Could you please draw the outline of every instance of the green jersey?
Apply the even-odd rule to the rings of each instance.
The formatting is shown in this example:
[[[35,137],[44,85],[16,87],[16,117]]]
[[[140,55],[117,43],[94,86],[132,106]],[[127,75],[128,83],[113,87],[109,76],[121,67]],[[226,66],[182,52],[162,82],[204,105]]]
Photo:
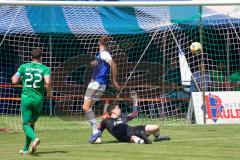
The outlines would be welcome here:
[[[240,77],[240,71],[238,72],[236,72],[230,75],[229,80],[229,81],[235,85],[237,85],[235,86],[237,87],[234,87],[234,91],[240,91]],[[238,87],[237,84],[238,85],[239,85]]]
[[[20,66],[16,74],[22,78],[22,81],[23,89],[21,97],[22,99],[27,98],[32,98],[38,100],[44,99],[43,98],[45,89],[44,86],[44,76],[49,75],[50,77],[51,72],[49,68],[49,67],[37,62],[30,62],[32,63],[27,63]]]

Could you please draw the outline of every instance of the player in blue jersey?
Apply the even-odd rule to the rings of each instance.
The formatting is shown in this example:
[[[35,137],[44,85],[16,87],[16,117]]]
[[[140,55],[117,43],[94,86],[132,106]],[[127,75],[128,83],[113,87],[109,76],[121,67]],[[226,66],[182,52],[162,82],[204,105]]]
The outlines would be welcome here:
[[[84,113],[85,111],[86,118],[91,125],[92,127],[92,134],[89,138],[89,143],[93,143],[96,139],[95,137],[100,137],[98,136],[102,133],[98,131],[98,125],[95,117],[95,113],[92,111],[92,107],[96,101],[98,101],[103,94],[105,90],[107,85],[109,84],[109,81],[110,69],[112,73],[112,82],[116,89],[120,91],[120,87],[118,84],[116,80],[117,76],[117,68],[116,64],[113,60],[109,52],[107,51],[109,42],[109,37],[105,36],[104,36],[100,38],[99,43],[99,50],[100,48],[99,54],[96,55],[96,59],[90,63],[93,68],[92,78],[91,81],[88,86],[85,94],[83,106],[82,106]]]

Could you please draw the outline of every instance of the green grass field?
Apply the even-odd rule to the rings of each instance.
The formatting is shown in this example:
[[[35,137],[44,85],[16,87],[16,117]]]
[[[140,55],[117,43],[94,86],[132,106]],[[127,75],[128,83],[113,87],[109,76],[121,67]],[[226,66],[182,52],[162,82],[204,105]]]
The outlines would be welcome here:
[[[102,144],[88,144],[87,141],[91,130],[85,125],[78,124],[71,121],[61,121],[58,119],[53,118],[44,126],[43,120],[41,121],[37,130],[37,135],[42,140],[36,153],[33,155],[22,156],[18,153],[23,145],[25,138],[23,132],[13,132],[13,131],[6,133],[0,132],[0,160],[7,160],[31,159],[52,160],[56,159],[69,160],[114,160],[152,160],[150,159],[172,160],[240,160],[240,154],[239,149],[240,147],[240,125],[217,125],[215,126],[211,125],[199,126],[195,125],[173,126],[162,126],[161,131],[162,135],[167,135],[171,136],[172,140],[167,142],[155,142],[149,145],[145,144],[139,144],[119,143],[106,132],[103,135]],[[5,119],[0,118],[0,128],[5,127]],[[140,123],[138,120],[133,123]],[[45,119],[46,123],[48,120],[46,117]]]

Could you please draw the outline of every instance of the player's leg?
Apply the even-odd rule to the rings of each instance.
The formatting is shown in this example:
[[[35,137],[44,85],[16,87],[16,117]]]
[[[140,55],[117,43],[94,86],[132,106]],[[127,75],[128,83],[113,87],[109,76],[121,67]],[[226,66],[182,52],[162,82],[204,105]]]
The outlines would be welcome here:
[[[145,131],[148,135],[152,135],[156,138],[153,140],[157,141],[170,140],[170,137],[168,136],[164,136],[160,135],[160,130],[158,125],[149,125],[149,124],[145,126]]]
[[[39,101],[34,101],[33,104],[33,112],[31,121],[30,126],[36,135],[34,128],[35,124],[37,121],[41,113],[42,108],[43,104],[43,101],[41,100],[37,100]],[[34,153],[36,151],[37,147],[40,143],[40,142],[39,138],[36,138],[33,142],[30,149],[30,153]]]
[[[95,134],[98,132],[97,126],[98,126],[95,116],[95,113],[93,112],[92,107],[95,103],[95,95],[99,87],[99,83],[95,82],[96,81],[91,81],[88,86],[84,97],[84,102],[82,108],[85,113],[86,118],[88,122],[89,122],[92,127],[92,131],[94,135]]]
[[[138,137],[139,137],[144,140],[144,143],[147,144],[151,144],[152,142],[148,137],[148,135],[145,131],[145,125],[138,125],[133,127],[132,126],[133,134]]]
[[[98,132],[98,124],[96,119],[95,114],[92,109],[92,107],[95,103],[96,102],[91,99],[89,99],[85,98],[84,102],[83,107],[82,107],[85,113],[86,118],[89,123],[92,127],[92,134],[97,134]]]
[[[141,143],[141,145],[143,140],[143,143],[148,144],[152,143],[151,142],[146,135],[144,138],[141,134],[141,131],[144,131],[145,127],[144,125],[140,125],[138,126],[128,126],[127,129],[126,133],[127,137],[129,137],[131,142],[137,143]]]
[[[131,136],[130,141],[130,142],[140,144],[144,144],[145,143],[144,140],[139,137],[134,135],[135,136]]]
[[[26,134],[25,138],[26,136],[25,143],[22,151],[21,149],[19,152],[21,155],[27,155],[28,153],[29,147],[31,143],[31,140]]]
[[[96,119],[95,114],[92,109],[92,107],[95,103],[98,99],[99,100],[105,90],[106,86],[104,84],[103,86],[99,84],[99,83],[95,81],[91,81],[89,84],[85,94],[83,106],[82,105],[83,110],[85,113],[86,118],[88,122],[89,122],[92,127],[92,134],[89,139],[89,142],[92,143],[96,141],[96,139],[100,137],[101,136],[101,132],[98,129],[98,124]]]
[[[153,136],[157,135],[156,136],[160,134],[159,131],[159,126],[157,125],[151,125],[147,124],[145,127],[145,130],[148,135],[155,135]]]
[[[83,106],[83,110],[84,110],[87,121],[89,122],[92,127],[92,134],[89,138],[89,143],[94,143],[97,139],[101,137],[101,133],[98,129],[98,124],[96,119],[95,114],[91,108],[94,105],[95,101],[88,99],[85,98]],[[99,141],[101,141],[100,139]]]
[[[21,103],[21,113],[22,125],[24,132],[26,136],[26,139],[25,144],[23,150],[23,152],[27,152],[30,144],[32,140],[35,140],[36,138],[36,136],[30,125],[31,120],[32,116],[31,101],[27,100],[22,100]]]
[[[35,152],[37,148],[37,147],[40,143],[40,142],[39,138],[36,138],[33,142],[30,148],[29,153],[31,154]],[[33,121],[30,125],[34,132],[34,128],[35,124]]]
[[[26,152],[29,150],[29,147],[31,143],[31,139],[27,136],[26,137],[25,144],[23,148],[23,151]]]
[[[21,152],[20,150],[21,155],[22,154],[28,154],[27,153],[29,149],[29,145],[30,146],[32,140],[26,135],[26,138],[24,147],[22,151],[22,153]],[[30,122],[30,126],[33,130],[34,132],[34,127]]]

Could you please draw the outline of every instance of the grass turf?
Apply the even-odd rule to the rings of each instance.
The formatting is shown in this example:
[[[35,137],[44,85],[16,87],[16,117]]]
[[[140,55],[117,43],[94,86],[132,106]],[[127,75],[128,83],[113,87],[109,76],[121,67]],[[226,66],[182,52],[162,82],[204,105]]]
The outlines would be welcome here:
[[[161,134],[171,136],[172,140],[163,142],[155,142],[149,145],[145,144],[139,144],[119,143],[105,131],[103,135],[102,144],[88,144],[87,141],[91,130],[86,125],[74,123],[71,121],[62,121],[58,119],[51,119],[51,122],[44,124],[43,119],[48,122],[47,118],[42,118],[41,122],[37,130],[37,136],[41,139],[41,143],[38,148],[37,152],[33,155],[22,156],[18,153],[23,145],[25,138],[23,132],[10,132],[6,133],[0,132],[0,159],[5,160],[30,159],[55,160],[53,159],[84,160],[126,160],[128,159],[135,160],[157,159],[168,160],[240,160],[240,154],[239,150],[240,146],[240,125],[199,125],[167,126],[161,126]],[[0,118],[0,128],[3,128],[4,120]],[[137,120],[133,123],[139,123]],[[11,121],[12,124],[15,121]]]

